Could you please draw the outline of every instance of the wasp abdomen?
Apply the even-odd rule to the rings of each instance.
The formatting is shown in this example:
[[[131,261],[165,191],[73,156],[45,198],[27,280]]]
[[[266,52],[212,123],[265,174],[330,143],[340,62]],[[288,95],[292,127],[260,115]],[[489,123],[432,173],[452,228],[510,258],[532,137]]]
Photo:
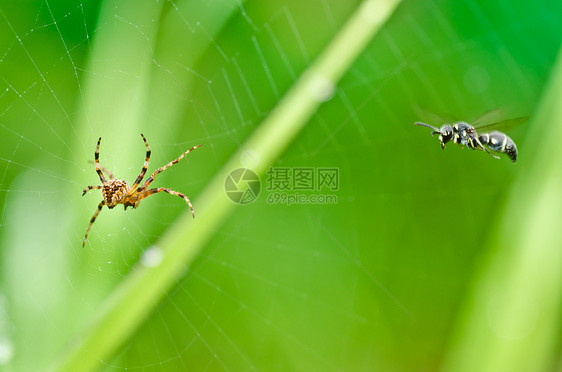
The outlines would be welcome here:
[[[489,149],[497,152],[506,154],[513,161],[511,162],[516,162],[517,156],[518,155],[517,148],[513,140],[503,132],[494,131],[490,133],[484,133],[479,136],[480,143],[487,145]]]

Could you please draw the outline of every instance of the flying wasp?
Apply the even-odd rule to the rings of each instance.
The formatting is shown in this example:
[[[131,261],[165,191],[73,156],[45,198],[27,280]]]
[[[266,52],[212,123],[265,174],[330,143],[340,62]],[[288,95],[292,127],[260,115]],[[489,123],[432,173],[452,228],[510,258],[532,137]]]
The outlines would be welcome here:
[[[480,124],[488,117],[497,114],[497,109],[484,115],[476,121],[474,126],[462,121],[455,122],[454,124],[445,124],[438,128],[432,125],[421,122],[416,122],[413,124],[423,126],[432,129],[431,136],[438,134],[442,149],[444,149],[447,142],[452,141],[461,147],[465,146],[474,150],[478,150],[486,152],[495,158],[499,159],[499,156],[493,154],[489,150],[499,153],[506,154],[515,164],[518,154],[517,148],[514,141],[504,133],[496,130],[478,134],[477,129],[478,131],[511,127],[527,121],[530,117],[521,117],[500,121],[485,125]]]

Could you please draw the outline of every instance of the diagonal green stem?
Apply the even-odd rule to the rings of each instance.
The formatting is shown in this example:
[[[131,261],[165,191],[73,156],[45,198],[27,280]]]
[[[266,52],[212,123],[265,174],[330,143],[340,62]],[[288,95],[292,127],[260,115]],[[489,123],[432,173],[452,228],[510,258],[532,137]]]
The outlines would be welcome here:
[[[223,187],[226,175],[231,171],[242,166],[240,158],[247,155],[257,162],[254,170],[260,175],[278,158],[307,122],[322,102],[330,98],[337,83],[373,36],[390,16],[400,0],[368,0],[363,2],[313,65],[306,70],[270,115],[256,130],[238,152],[234,154],[209,184],[197,201],[197,217],[194,221],[187,212],[171,226],[148,252],[154,257],[161,257],[158,261],[142,260],[110,297],[91,326],[77,338],[74,345],[54,369],[62,371],[88,371],[100,366],[100,360],[108,360],[138,328],[178,279],[182,277],[197,254],[212,237],[235,205],[226,198]]]

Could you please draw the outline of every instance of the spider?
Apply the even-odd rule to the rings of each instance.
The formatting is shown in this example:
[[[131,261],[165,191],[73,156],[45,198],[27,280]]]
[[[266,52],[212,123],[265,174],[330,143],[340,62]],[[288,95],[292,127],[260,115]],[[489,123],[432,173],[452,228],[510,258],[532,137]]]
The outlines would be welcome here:
[[[125,210],[129,207],[137,208],[141,200],[156,193],[164,192],[181,197],[186,201],[191,210],[193,217],[195,217],[192,205],[188,197],[183,194],[164,187],[148,189],[149,185],[154,181],[155,176],[177,163],[189,153],[202,145],[194,146],[186,151],[177,158],[164,166],[159,168],[140,186],[139,186],[148,168],[151,151],[149,144],[143,134],[141,135],[146,147],[146,156],[143,168],[131,187],[124,180],[116,179],[113,174],[99,164],[99,149],[101,141],[101,136],[98,140],[94,157],[95,168],[103,185],[89,186],[83,190],[82,197],[91,189],[102,189],[103,200],[99,204],[97,210],[91,219],[86,231],[83,242],[84,247],[89,233],[92,226],[103,207],[105,204],[109,209],[113,209],[117,204],[123,204]],[[110,178],[106,180],[104,173]]]

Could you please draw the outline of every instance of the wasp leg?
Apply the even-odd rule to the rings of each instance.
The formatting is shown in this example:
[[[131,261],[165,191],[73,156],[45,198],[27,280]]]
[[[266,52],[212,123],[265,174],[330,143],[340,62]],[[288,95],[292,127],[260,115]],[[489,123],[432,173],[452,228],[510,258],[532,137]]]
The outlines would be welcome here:
[[[479,146],[480,146],[481,150],[486,152],[492,156],[497,159],[500,159],[500,157],[493,154],[486,148],[484,146],[480,141],[479,138],[476,137],[475,140]]]
[[[455,143],[462,149],[463,147],[460,141],[459,142],[460,136],[459,137],[458,133],[454,133],[452,141]]]

